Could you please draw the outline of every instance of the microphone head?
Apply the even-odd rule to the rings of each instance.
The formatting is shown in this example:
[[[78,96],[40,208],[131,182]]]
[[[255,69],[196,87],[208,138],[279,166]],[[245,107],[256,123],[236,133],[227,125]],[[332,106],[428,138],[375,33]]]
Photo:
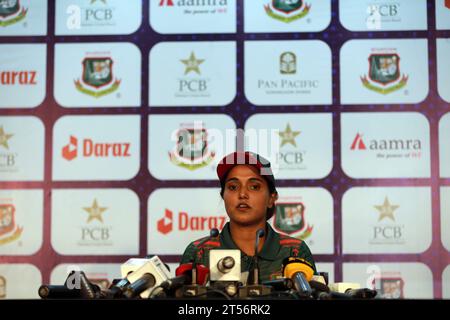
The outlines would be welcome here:
[[[265,233],[265,230],[261,228],[262,229],[258,229],[256,233],[257,237],[260,238],[264,237]]]
[[[299,272],[303,273],[307,281],[309,282],[312,278],[314,274],[314,270],[312,266],[309,262],[304,259],[295,257],[288,257],[283,260],[283,269],[282,271],[284,275],[284,277],[291,278],[295,273]]]
[[[217,237],[219,234],[219,230],[216,228],[212,228],[210,231],[210,237],[213,238]]]

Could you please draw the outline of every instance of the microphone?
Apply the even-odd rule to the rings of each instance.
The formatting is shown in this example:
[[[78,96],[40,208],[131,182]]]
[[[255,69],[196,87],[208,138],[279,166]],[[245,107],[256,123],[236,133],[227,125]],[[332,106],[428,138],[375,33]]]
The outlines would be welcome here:
[[[39,296],[43,299],[76,299],[81,298],[81,294],[80,289],[70,289],[68,288],[64,285],[41,285],[38,290],[38,292]]]
[[[165,292],[183,287],[182,292],[175,291],[175,296],[179,297],[186,296],[192,297],[193,296],[197,296],[200,294],[206,293],[206,289],[205,285],[208,280],[209,268],[201,264],[195,264],[196,270],[197,271],[193,271],[194,263],[187,263],[179,266],[175,271],[176,277],[168,279],[160,284],[160,286]],[[192,279],[192,274],[196,274],[196,282],[194,283]]]
[[[313,278],[314,270],[310,263],[305,260],[301,258],[292,257],[284,258],[283,265],[283,271],[284,276],[293,280],[295,288],[302,296],[310,297],[312,293],[312,290],[308,282]]]
[[[268,280],[261,283],[266,286],[270,286],[276,291],[285,291],[290,290],[294,288],[294,285],[292,279],[288,278],[277,278],[279,279]]]
[[[351,298],[356,299],[371,299],[376,297],[378,291],[367,288],[362,288],[360,289],[347,289],[345,292],[345,294],[349,295]]]
[[[158,256],[154,256],[149,259],[143,259],[147,261],[142,266],[134,271],[130,273],[126,276],[127,279],[131,284],[125,288],[124,295],[130,299],[139,295],[143,298],[148,298],[151,292],[153,286],[157,286],[164,281],[170,278],[170,273],[159,258]],[[135,284],[135,282],[139,282]]]
[[[239,294],[240,297],[255,296],[266,295],[270,293],[273,288],[268,286],[263,285],[259,285],[259,270],[258,253],[258,249],[260,238],[264,237],[265,233],[264,229],[259,229],[256,231],[255,248],[255,252],[253,262],[254,262],[253,271],[253,284],[248,285],[243,287],[240,287]]]
[[[84,298],[89,299],[93,299],[101,297],[101,290],[99,286],[91,283],[90,282],[83,271],[79,272],[79,277],[80,283],[81,289],[80,287],[81,297]]]
[[[264,229],[258,229],[256,233],[255,248],[254,262],[253,275],[253,279],[254,285],[258,285],[259,281],[259,269],[258,254],[258,250],[259,242],[260,238],[264,237],[265,233]]]
[[[126,298],[133,298],[137,296],[147,289],[152,287],[156,284],[156,279],[154,275],[150,273],[144,273],[139,279],[132,283],[125,289],[124,293],[123,293]]]

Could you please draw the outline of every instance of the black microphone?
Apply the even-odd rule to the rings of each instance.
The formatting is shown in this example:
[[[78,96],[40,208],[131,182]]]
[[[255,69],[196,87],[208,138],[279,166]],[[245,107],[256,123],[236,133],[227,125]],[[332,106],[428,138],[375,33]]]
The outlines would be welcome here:
[[[41,285],[38,290],[38,292],[39,296],[43,299],[77,299],[81,298],[81,294],[80,289],[70,289],[68,288],[64,285]]]
[[[271,280],[264,281],[263,280],[262,285],[266,286],[270,286],[276,291],[285,291],[290,290],[294,288],[294,285],[292,279],[288,278],[280,278]]]
[[[258,249],[260,238],[264,237],[265,233],[264,229],[259,229],[256,231],[255,248],[255,253],[253,259],[253,283],[239,288],[239,297],[242,298],[256,296],[269,295],[273,287],[265,285],[259,285],[259,270],[258,253]]]
[[[119,279],[115,279],[112,284],[108,289],[106,293],[107,298],[118,298],[122,297],[126,289],[130,284],[130,281],[125,277],[126,278]]]
[[[90,299],[100,298],[101,296],[101,290],[99,286],[95,284],[90,283],[88,279],[83,271],[82,270],[79,274],[80,286],[81,286],[80,290],[82,299],[83,298]]]
[[[258,229],[256,233],[255,248],[254,262],[253,275],[253,281],[254,285],[258,285],[259,281],[259,269],[258,254],[258,250],[259,242],[260,238],[264,237],[265,233],[264,229]]]
[[[156,279],[154,275],[150,273],[146,273],[143,275],[137,280],[131,284],[127,287],[126,288],[123,294],[126,298],[134,298],[147,289],[153,287],[156,283]]]
[[[345,294],[349,295],[351,298],[356,299],[370,299],[375,298],[376,294],[377,296],[377,292],[378,291],[367,288],[362,288],[358,289],[349,289],[345,290]]]

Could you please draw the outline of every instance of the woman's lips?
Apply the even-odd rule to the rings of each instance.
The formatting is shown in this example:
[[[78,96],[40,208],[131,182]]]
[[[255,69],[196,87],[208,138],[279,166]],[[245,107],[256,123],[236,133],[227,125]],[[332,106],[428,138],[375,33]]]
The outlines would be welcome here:
[[[251,209],[251,207],[247,204],[245,203],[241,203],[237,205],[236,208],[237,210],[242,211],[247,211]]]

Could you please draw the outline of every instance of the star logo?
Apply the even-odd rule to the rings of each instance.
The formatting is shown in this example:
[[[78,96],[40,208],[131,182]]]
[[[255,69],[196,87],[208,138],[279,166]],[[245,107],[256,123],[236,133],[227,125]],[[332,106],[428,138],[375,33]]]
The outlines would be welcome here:
[[[98,202],[97,204],[97,199],[94,199],[93,203],[91,207],[84,207],[83,210],[85,210],[89,215],[87,222],[88,223],[95,219],[100,220],[98,221],[103,222],[102,216],[103,212],[107,210],[109,208],[105,207],[99,207]]]
[[[292,131],[292,130],[289,123],[288,123],[285,129],[285,131],[282,131],[278,133],[281,138],[281,147],[288,143],[292,144],[295,147],[297,147],[295,139],[301,132],[299,131]]]
[[[391,205],[389,201],[387,196],[386,196],[383,204],[381,205],[375,205],[374,207],[379,211],[380,215],[378,219],[378,221],[380,221],[385,218],[389,218],[393,221],[395,221],[394,212],[395,210],[399,208],[399,206],[397,205]]]
[[[184,73],[185,75],[191,72],[191,71],[195,72],[200,75],[201,74],[200,72],[199,65],[203,63],[206,60],[204,59],[197,59],[195,56],[194,52],[191,52],[191,53],[188,59],[180,60],[186,67]]]
[[[8,140],[14,135],[12,134],[6,134],[4,131],[3,126],[1,126],[0,129],[0,145],[7,149],[9,149]]]

